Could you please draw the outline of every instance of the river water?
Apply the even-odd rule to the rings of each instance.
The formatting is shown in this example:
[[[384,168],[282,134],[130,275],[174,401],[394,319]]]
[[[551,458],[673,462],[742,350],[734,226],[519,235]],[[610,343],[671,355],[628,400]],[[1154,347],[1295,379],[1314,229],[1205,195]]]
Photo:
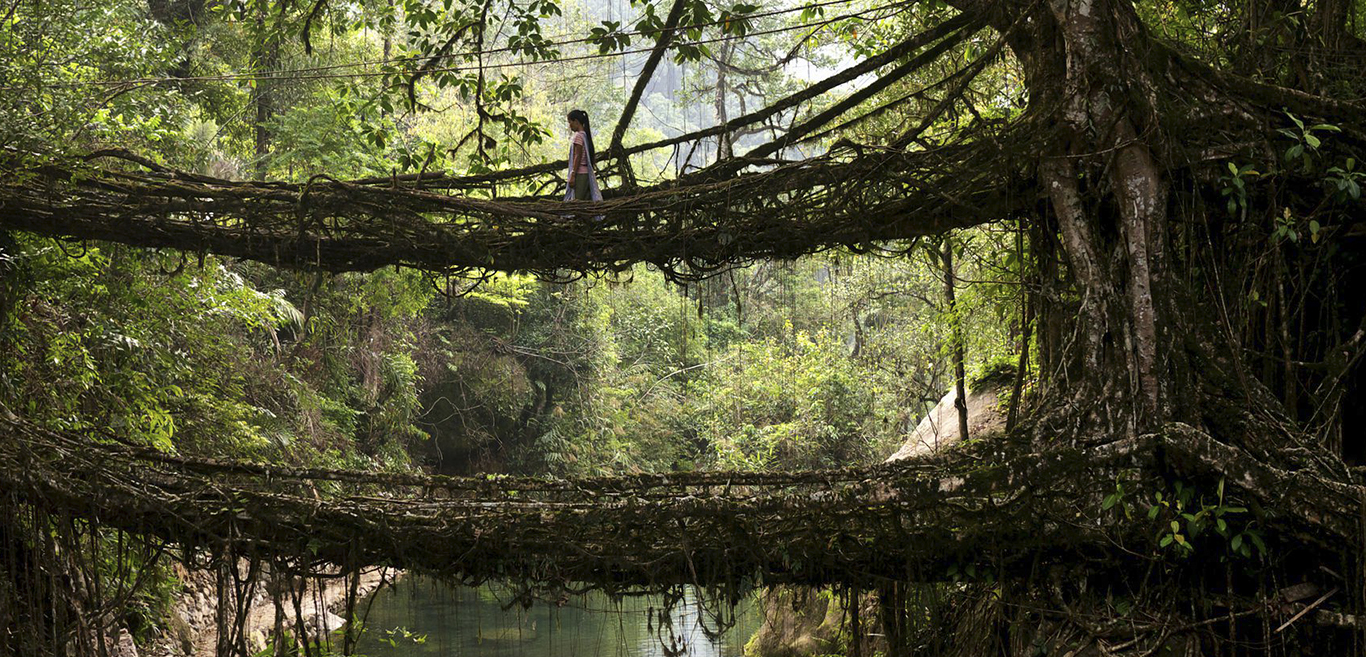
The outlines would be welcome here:
[[[616,603],[600,593],[574,597],[562,606],[538,602],[528,610],[517,604],[504,611],[512,596],[505,590],[488,586],[476,588],[452,587],[423,578],[409,577],[375,595],[367,616],[358,652],[369,657],[423,656],[428,657],[735,657],[742,655],[744,645],[758,628],[762,618],[757,602],[747,600],[735,611],[736,623],[714,639],[705,630],[717,625],[690,590],[671,612],[672,629],[659,629],[660,597],[628,598]]]

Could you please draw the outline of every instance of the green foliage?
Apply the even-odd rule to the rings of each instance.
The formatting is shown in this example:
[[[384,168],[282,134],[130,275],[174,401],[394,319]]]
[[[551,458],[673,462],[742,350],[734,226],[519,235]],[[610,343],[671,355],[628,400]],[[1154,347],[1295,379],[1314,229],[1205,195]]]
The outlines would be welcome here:
[[[1339,203],[1346,203],[1350,201],[1358,201],[1361,197],[1361,186],[1366,180],[1366,171],[1357,170],[1357,163],[1355,158],[1347,157],[1342,166],[1331,167],[1327,170],[1328,176],[1324,179]]]
[[[843,340],[828,332],[813,336],[798,332],[791,341],[768,341],[740,346],[734,359],[726,363],[716,376],[718,380],[705,391],[703,435],[714,447],[719,468],[762,470],[777,467],[834,467],[870,460],[869,450],[881,426],[877,421],[880,387],[862,385],[866,379],[856,363],[846,357]],[[884,415],[895,411],[883,408]]]
[[[1249,180],[1261,175],[1250,165],[1239,166],[1230,161],[1227,166],[1230,175],[1221,177],[1222,186],[1221,195],[1227,197],[1227,209],[1230,215],[1239,215],[1248,208],[1248,188]]]
[[[872,461],[894,450],[922,411],[947,388],[939,355],[943,313],[915,297],[894,293],[905,286],[936,285],[936,274],[918,263],[839,257],[792,266],[771,264],[682,288],[666,283],[659,273],[643,267],[634,270],[630,283],[595,282],[553,287],[518,277],[492,277],[473,292],[423,312],[432,324],[418,362],[422,429],[436,438],[435,448],[446,467],[582,474],[718,467],[754,469],[839,466]],[[1013,357],[990,341],[1004,335],[997,315],[963,312],[975,340],[969,352],[975,371],[986,377],[1012,370]],[[963,287],[961,309],[982,308],[995,298]],[[907,369],[926,369],[923,376],[907,377]],[[907,308],[924,311],[902,318],[898,313]]]
[[[90,82],[153,76],[170,64],[175,54],[166,30],[146,16],[143,3],[117,0],[95,3],[70,0],[37,3],[17,3],[6,8],[0,27],[0,75],[5,90],[0,95],[0,143],[16,152],[45,153],[78,151],[92,144],[116,143],[152,152],[172,137],[185,98],[177,94],[158,93],[148,89],[124,89],[126,93],[106,94],[92,100]]]
[[[427,638],[427,634],[413,632],[404,627],[398,627],[391,629],[385,630],[378,640],[383,642],[392,647],[397,647],[401,645],[422,645],[426,643]]]
[[[990,585],[995,585],[997,581],[997,574],[992,567],[969,562],[965,563],[954,562],[947,568],[946,575],[948,580],[954,583],[980,583]]]
[[[1117,481],[1115,491],[1106,496],[1102,503],[1102,510],[1118,513],[1125,522],[1134,522],[1136,507],[1146,504],[1145,518],[1156,528],[1154,539],[1157,551],[1183,558],[1194,555],[1200,545],[1220,550],[1220,560],[1231,558],[1253,559],[1268,554],[1255,514],[1246,507],[1229,503],[1225,498],[1225,485],[1221,478],[1213,495],[1201,492],[1188,483],[1180,480],[1170,482],[1170,487],[1152,492],[1151,503],[1144,503],[1126,491],[1123,481]]]
[[[1186,555],[1195,552],[1195,542],[1211,528],[1225,541],[1229,554],[1252,559],[1254,546],[1258,555],[1266,555],[1266,547],[1260,534],[1255,528],[1256,521],[1246,517],[1249,510],[1245,507],[1226,504],[1224,498],[1224,483],[1221,478],[1214,498],[1208,500],[1194,488],[1179,480],[1172,483],[1172,491],[1165,495],[1160,491],[1154,493],[1154,504],[1149,508],[1148,519],[1165,524],[1158,532],[1158,547],[1172,549]]]
[[[288,281],[255,279],[262,269],[230,267],[212,257],[197,267],[158,253],[90,247],[75,258],[45,241],[20,239],[16,262],[26,282],[6,292],[17,300],[3,319],[5,352],[15,354],[0,372],[0,403],[32,419],[66,430],[115,430],[123,439],[163,449],[259,456],[283,451],[307,460],[340,447],[343,454],[357,448],[372,451],[422,436],[412,423],[417,413],[417,367],[411,355],[411,333],[400,328],[415,321],[430,295],[419,281],[389,272],[357,280],[357,295],[347,295],[344,304],[328,305],[327,298],[304,299],[302,311],[297,289],[264,287]],[[349,328],[357,315],[386,325],[364,333]],[[389,451],[387,459],[407,460],[400,452]],[[337,358],[348,351],[355,359]]]
[[[1287,163],[1298,162],[1305,173],[1313,168],[1313,158],[1323,144],[1321,134],[1326,133],[1340,133],[1342,129],[1335,125],[1329,124],[1306,125],[1304,121],[1287,111],[1286,116],[1291,120],[1295,127],[1278,129],[1277,132],[1290,140],[1292,144],[1284,150],[1283,157]]]

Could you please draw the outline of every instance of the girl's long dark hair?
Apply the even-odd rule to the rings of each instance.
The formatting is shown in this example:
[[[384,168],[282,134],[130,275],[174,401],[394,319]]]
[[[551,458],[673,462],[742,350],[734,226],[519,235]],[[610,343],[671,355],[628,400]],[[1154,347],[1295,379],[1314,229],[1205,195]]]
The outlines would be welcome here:
[[[590,122],[588,116],[584,110],[578,109],[571,110],[566,118],[579,122],[583,127],[590,162],[596,162],[595,151]]]

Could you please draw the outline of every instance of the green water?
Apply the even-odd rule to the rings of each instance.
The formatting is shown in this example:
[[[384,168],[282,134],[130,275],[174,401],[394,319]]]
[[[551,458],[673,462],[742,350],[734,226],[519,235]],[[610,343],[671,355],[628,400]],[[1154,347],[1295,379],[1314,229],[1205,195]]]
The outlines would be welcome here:
[[[699,607],[696,596],[690,593],[671,611],[672,629],[659,630],[659,612],[663,600],[659,597],[629,598],[616,603],[600,593],[571,598],[562,607],[540,602],[525,610],[518,604],[504,611],[511,598],[509,592],[492,587],[451,587],[420,578],[406,578],[376,595],[364,623],[359,652],[368,657],[426,656],[433,657],[736,657],[743,654],[743,647],[762,622],[758,604],[746,601],[736,610],[736,624],[713,641],[704,629],[716,627],[711,615]]]

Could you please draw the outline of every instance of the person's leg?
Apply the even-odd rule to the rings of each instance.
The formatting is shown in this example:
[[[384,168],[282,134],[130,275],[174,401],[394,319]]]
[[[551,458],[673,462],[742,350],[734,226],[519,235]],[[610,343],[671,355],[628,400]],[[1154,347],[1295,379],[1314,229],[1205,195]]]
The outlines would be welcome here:
[[[591,200],[589,189],[589,176],[586,174],[576,174],[574,184],[574,200]]]

